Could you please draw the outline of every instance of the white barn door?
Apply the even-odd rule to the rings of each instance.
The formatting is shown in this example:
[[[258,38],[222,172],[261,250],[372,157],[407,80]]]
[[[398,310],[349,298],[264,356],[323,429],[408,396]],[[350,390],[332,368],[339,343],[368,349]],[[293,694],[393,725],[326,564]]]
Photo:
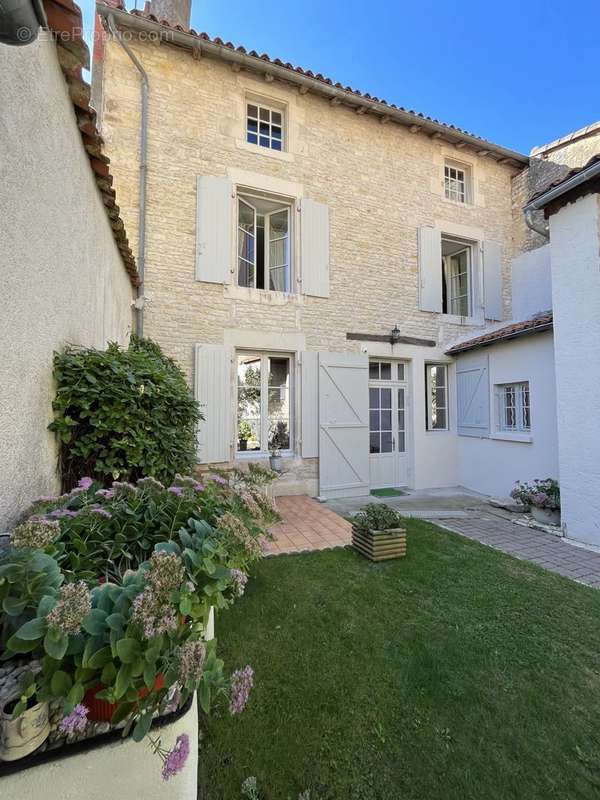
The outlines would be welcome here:
[[[326,498],[369,495],[369,406],[368,383],[368,358],[366,354],[320,352],[319,357],[319,454],[320,496]]]

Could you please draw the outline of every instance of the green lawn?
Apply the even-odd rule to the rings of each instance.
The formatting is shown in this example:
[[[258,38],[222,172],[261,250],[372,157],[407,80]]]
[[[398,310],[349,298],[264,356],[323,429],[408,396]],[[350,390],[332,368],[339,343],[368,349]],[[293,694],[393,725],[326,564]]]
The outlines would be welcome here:
[[[224,713],[207,721],[200,745],[200,799],[229,800],[240,798],[241,782],[256,775],[261,799],[297,800],[299,792],[310,789],[310,800],[402,800],[580,799],[600,797],[600,593],[417,520],[409,522],[408,556],[403,560],[373,565],[347,549],[263,560],[240,602],[217,620],[220,651],[231,668],[253,665],[257,683],[245,713],[235,719]]]

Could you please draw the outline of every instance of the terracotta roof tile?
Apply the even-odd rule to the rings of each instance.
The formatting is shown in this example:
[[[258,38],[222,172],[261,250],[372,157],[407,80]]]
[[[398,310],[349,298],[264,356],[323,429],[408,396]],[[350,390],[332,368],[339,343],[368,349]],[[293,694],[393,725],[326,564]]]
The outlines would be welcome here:
[[[553,316],[552,312],[544,312],[524,321],[512,323],[503,327],[468,340],[455,344],[446,351],[446,354],[452,355],[499,342],[551,328],[553,323]]]
[[[58,58],[67,86],[71,102],[73,105],[84,148],[88,156],[91,169],[99,189],[116,245],[120,253],[123,264],[133,286],[138,286],[140,282],[134,257],[129,245],[123,222],[119,215],[119,208],[115,202],[115,193],[112,187],[112,176],[109,169],[110,159],[103,154],[103,141],[96,127],[96,112],[90,105],[90,86],[83,80],[82,69],[89,69],[89,50],[82,37],[84,28],[81,10],[72,0],[43,0],[49,29],[58,35],[56,41]]]
[[[530,197],[528,202],[532,202],[537,198],[543,195],[552,189],[559,186],[579,173],[585,170],[600,160],[600,153],[597,153],[590,158],[583,166],[579,167],[573,168],[564,174],[559,178],[549,183],[542,189],[538,191]]]
[[[378,103],[389,108],[409,114],[422,120],[445,128],[459,135],[467,136],[493,148],[506,150],[473,133],[454,125],[445,123],[416,111],[402,107],[358,90],[349,86],[343,86],[340,82],[335,82],[330,78],[301,67],[293,65],[278,58],[271,58],[267,53],[259,54],[254,50],[247,51],[243,46],[236,46],[230,42],[224,42],[219,36],[212,38],[205,32],[197,32],[192,28],[185,30],[180,25],[171,26],[167,20],[160,19],[153,14],[139,9],[127,10],[121,0],[121,4],[112,5],[118,9],[133,16],[145,18],[171,30],[178,30],[201,40],[262,60],[266,62],[289,70],[328,85],[342,90],[348,94]],[[528,157],[514,152],[514,158],[521,163],[527,163]]]

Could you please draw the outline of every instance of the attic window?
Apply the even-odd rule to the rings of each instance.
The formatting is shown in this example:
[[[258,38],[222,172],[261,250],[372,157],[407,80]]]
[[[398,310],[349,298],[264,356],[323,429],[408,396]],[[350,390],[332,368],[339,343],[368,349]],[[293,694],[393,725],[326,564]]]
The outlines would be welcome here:
[[[284,115],[282,110],[251,101],[246,103],[246,142],[277,151],[282,151],[284,147]]]
[[[461,203],[471,203],[471,169],[466,165],[451,161],[446,161],[444,168],[444,186],[446,199]]]

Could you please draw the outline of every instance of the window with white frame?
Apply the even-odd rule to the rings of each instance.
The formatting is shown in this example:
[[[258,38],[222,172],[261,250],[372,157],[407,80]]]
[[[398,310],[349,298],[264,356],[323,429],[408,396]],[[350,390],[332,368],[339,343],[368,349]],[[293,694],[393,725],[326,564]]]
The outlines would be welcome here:
[[[496,385],[495,390],[497,413],[497,426],[499,431],[507,432],[526,433],[531,432],[531,415],[529,382],[520,382],[518,383]]]
[[[284,113],[282,108],[276,108],[250,100],[246,104],[246,141],[251,144],[256,144],[261,147],[277,151],[285,150],[284,127]]]
[[[471,171],[469,166],[446,160],[444,168],[444,185],[445,197],[450,200],[461,203],[471,203]]]
[[[472,315],[474,243],[444,235],[441,240],[442,264],[442,313],[466,317]]]
[[[246,287],[283,292],[291,292],[291,202],[267,196],[261,196],[238,192],[237,212],[238,284]]]
[[[446,365],[434,364],[427,364],[425,368],[426,396],[426,420],[427,430],[433,431],[438,430],[448,430],[449,425],[448,414],[448,374]]]
[[[286,355],[263,353],[238,352],[236,364],[237,374],[237,415],[236,448],[237,452],[266,452],[274,450],[290,450],[292,445],[292,358]]]

